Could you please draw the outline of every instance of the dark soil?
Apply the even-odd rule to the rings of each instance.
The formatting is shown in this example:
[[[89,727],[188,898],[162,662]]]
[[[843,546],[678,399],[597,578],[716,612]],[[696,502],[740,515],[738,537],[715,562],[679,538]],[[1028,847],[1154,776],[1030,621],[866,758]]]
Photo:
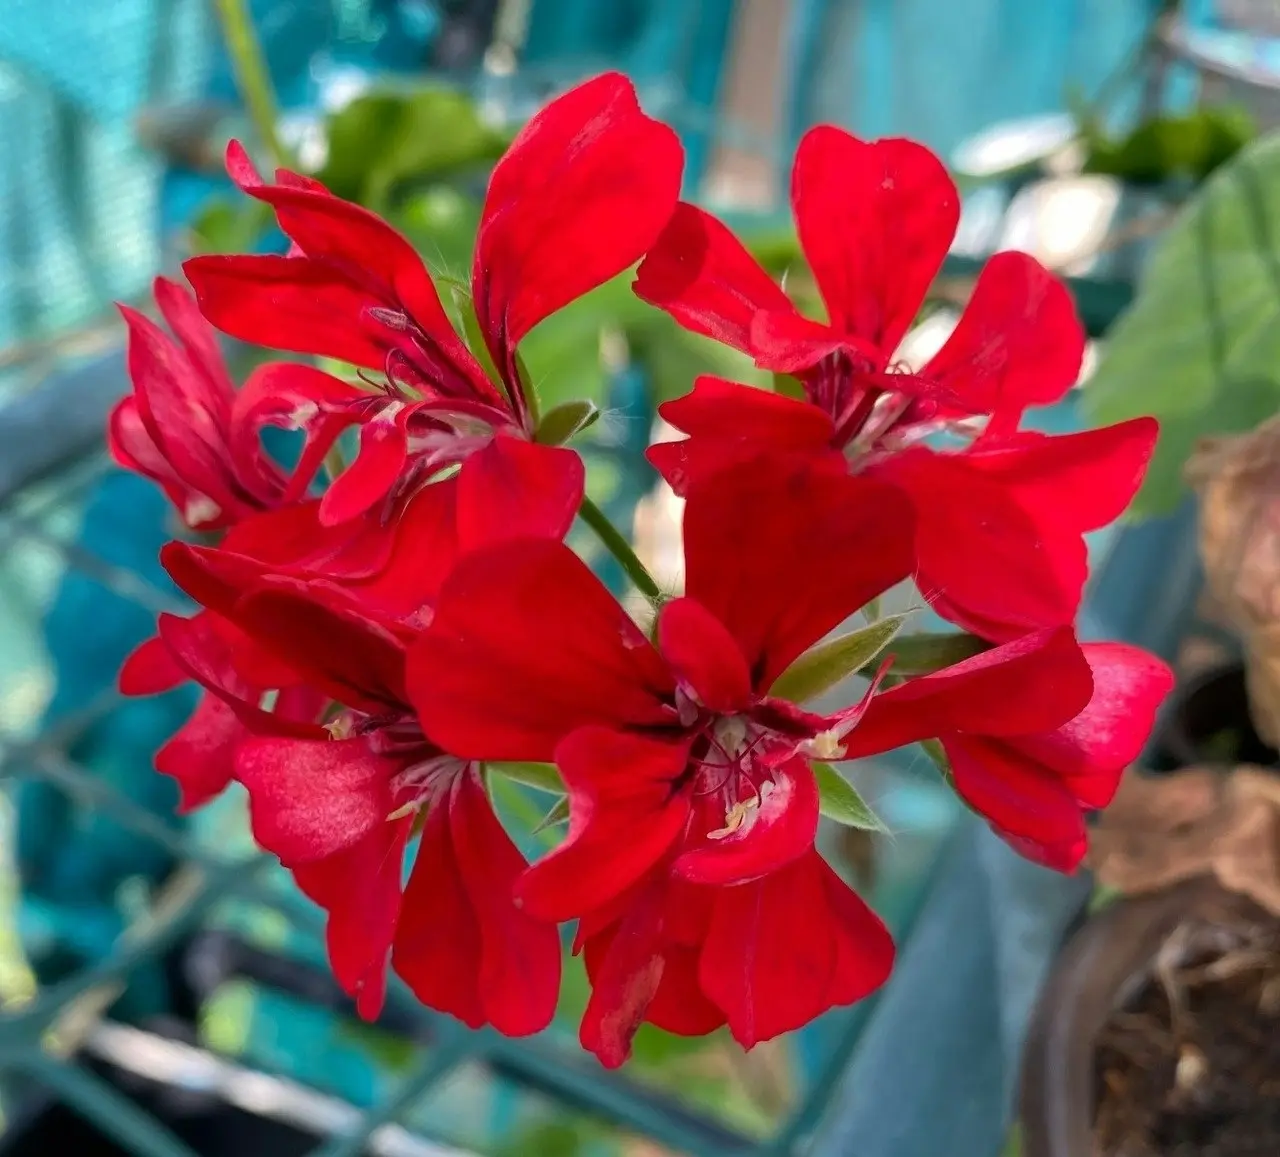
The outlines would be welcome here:
[[[1280,1157],[1280,924],[1262,920],[1248,928],[1185,925],[1161,951],[1153,971],[1129,1003],[1114,1013],[1100,1036],[1096,1056],[1096,1144],[1101,1157]]]

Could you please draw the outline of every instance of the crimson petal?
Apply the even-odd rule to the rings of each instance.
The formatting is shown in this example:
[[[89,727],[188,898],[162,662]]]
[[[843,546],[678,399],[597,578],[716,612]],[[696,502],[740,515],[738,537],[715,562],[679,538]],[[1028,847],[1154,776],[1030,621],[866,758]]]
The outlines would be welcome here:
[[[580,85],[545,106],[521,131],[491,174],[478,235],[472,281],[478,320],[496,365],[510,368],[515,345],[542,319],[630,267],[652,246],[672,214],[678,198],[683,162],[681,144],[672,129],[642,113],[632,83],[619,73],[607,73]]]
[[[539,922],[516,906],[512,889],[528,865],[494,814],[474,764],[460,775],[453,789],[449,811],[452,842],[458,868],[473,907],[481,938],[481,955],[477,983],[486,1018],[499,1032],[509,1036],[528,1035],[545,1029],[554,1014],[559,991],[562,951],[556,924]]]
[[[189,813],[219,795],[234,779],[235,757],[241,742],[251,734],[233,709],[218,695],[205,691],[189,720],[157,751],[154,762],[157,771],[175,780],[180,791],[179,814]]]
[[[754,355],[752,320],[761,311],[795,312],[784,291],[722,222],[694,205],[679,203],[662,233],[639,266],[633,289],[639,298],[669,313],[681,327]]]
[[[404,894],[403,910],[392,953],[392,967],[425,1005],[453,1016],[475,1030],[488,1021],[480,982],[484,967],[485,945],[477,913],[454,846],[450,823],[452,785],[431,801],[414,863]]]
[[[814,851],[783,869],[752,883],[718,891],[710,927],[700,960],[700,984],[704,992],[725,1013],[733,1038],[746,1049],[808,1023],[830,1007],[830,996],[839,955],[830,917],[820,856]]]
[[[758,805],[750,808],[738,826],[721,834],[708,836],[706,841],[680,854],[673,865],[675,871],[691,883],[713,885],[737,885],[758,879],[785,867],[812,851],[817,833],[820,805],[816,779],[806,759],[795,757],[773,770],[773,779],[761,785]]]
[[[911,324],[949,248],[959,221],[959,195],[942,162],[924,146],[901,138],[864,142],[836,127],[824,125],[809,129],[798,146],[792,176],[791,199],[801,244],[828,309],[832,327],[875,344],[887,355],[893,352]]]
[[[665,743],[599,727],[586,727],[573,732],[556,747],[555,759],[568,790],[570,809],[569,831],[564,841],[524,873],[515,890],[528,912],[549,921],[577,918],[610,902],[638,882],[662,859],[685,827],[691,809],[688,794],[675,788],[688,763],[688,744]]]
[[[1083,851],[1086,834],[1083,811],[1065,780],[1009,745],[971,736],[954,736],[941,740],[952,767],[953,782],[958,793],[976,811],[987,819],[998,832],[1028,843],[1048,847],[1077,846]]]
[[[443,584],[431,623],[408,651],[408,692],[428,736],[444,749],[466,759],[551,760],[559,739],[588,724],[659,727],[675,721],[669,703],[675,687],[664,663],[637,626],[581,560],[559,541],[529,539],[498,544],[466,555]]]
[[[1054,729],[1083,711],[1093,692],[1093,681],[1088,662],[1069,627],[1035,632],[924,677],[917,678],[873,696],[858,724],[845,741],[845,759],[890,750],[924,739],[961,733],[992,736],[1028,735]]]
[[[459,475],[457,495],[457,524],[460,549],[469,550],[513,538],[532,537],[563,538],[575,518],[584,493],[585,472],[581,457],[572,450],[535,444],[501,434],[464,462]]]
[[[686,495],[690,484],[742,459],[766,453],[821,457],[828,454],[839,455],[831,446],[834,430],[831,420],[819,407],[767,391],[704,375],[696,380],[692,391],[683,397],[663,403],[658,410],[664,419],[689,437],[682,440],[656,444],[647,450],[648,459],[679,495]]]
[[[734,635],[750,668],[755,688],[764,692],[796,657],[876,596],[906,577],[913,561],[911,509],[898,492],[875,481],[791,461],[736,464],[691,489],[683,519],[687,594],[707,609]]]
[[[373,753],[364,739],[306,741],[287,738],[263,737],[245,740],[236,759],[236,778],[247,788],[254,839],[289,868],[322,860],[351,848],[385,825],[397,805],[391,783],[404,764]]]
[[[1015,423],[1025,408],[1057,402],[1078,379],[1086,343],[1086,335],[1067,286],[1029,255],[1018,252],[1002,252],[990,258],[979,275],[971,297],[953,333],[921,372],[955,393],[972,413],[1000,414]]]

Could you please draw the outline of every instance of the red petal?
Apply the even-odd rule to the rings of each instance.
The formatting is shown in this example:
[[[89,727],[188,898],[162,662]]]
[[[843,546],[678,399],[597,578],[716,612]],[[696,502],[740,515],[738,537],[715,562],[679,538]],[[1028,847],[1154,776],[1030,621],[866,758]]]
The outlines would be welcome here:
[[[297,867],[293,872],[301,889],[328,910],[327,945],[332,969],[342,989],[355,998],[359,1016],[374,1021],[385,1002],[387,960],[401,907],[401,878],[405,847],[413,822],[407,819],[383,824],[351,848],[320,861]]]
[[[275,577],[264,579],[236,604],[231,620],[270,653],[297,673],[299,680],[320,689],[341,703],[374,714],[400,709],[406,701],[404,685],[404,645],[388,629],[372,619],[350,595],[327,583]]]
[[[942,454],[918,447],[894,455],[872,469],[875,476],[899,485],[914,501],[916,521],[917,585],[939,613],[984,637],[1001,640],[1044,627],[1073,622],[1087,575],[1087,551],[1079,533],[1053,533],[1053,526],[1041,527],[1017,501],[1014,491],[970,465],[966,454]]]
[[[666,421],[689,436],[686,440],[656,444],[646,452],[650,461],[678,494],[684,495],[692,481],[703,479],[740,459],[770,453],[822,456],[830,453],[834,429],[830,418],[816,406],[767,391],[703,375],[696,380],[692,391],[684,397],[663,403],[658,410]]]
[[[560,739],[583,725],[660,726],[675,721],[669,702],[675,688],[664,663],[637,626],[581,560],[557,540],[524,540],[503,543],[466,555],[444,583],[431,623],[408,653],[408,682],[411,698],[428,735],[445,750],[467,759],[550,760]]]
[[[743,884],[774,872],[797,860],[813,849],[818,827],[820,801],[816,781],[806,759],[794,758],[774,770],[772,781],[761,785],[758,805],[750,809],[737,828],[719,837],[708,836],[707,840],[677,857],[673,869],[690,883],[714,885]]]
[[[235,712],[218,696],[205,691],[191,717],[155,755],[155,769],[177,781],[180,793],[179,814],[189,813],[218,795],[228,786],[234,775],[234,759],[239,746],[250,734]]]
[[[1064,779],[1007,744],[966,736],[957,736],[942,740],[950,761],[956,790],[969,805],[986,818],[999,833],[1045,847],[1083,846],[1086,834],[1082,809]]]
[[[514,538],[529,537],[563,538],[575,518],[584,493],[585,473],[581,457],[573,450],[539,445],[499,434],[482,450],[468,458],[460,470],[457,494],[457,521],[460,549],[469,550]]]
[[[453,842],[450,819],[450,791],[442,792],[430,805],[414,865],[404,895],[403,910],[392,954],[392,967],[425,1005],[452,1015],[473,1029],[485,1025],[487,1017],[481,985],[485,948],[479,921]]]
[[[1092,808],[1104,808],[1112,799],[1124,769],[1139,757],[1151,733],[1156,713],[1175,683],[1173,673],[1164,662],[1137,647],[1116,643],[1089,643],[1081,646],[1093,674],[1093,695],[1084,710],[1053,733],[1017,739],[1015,747],[1066,778],[1076,798]]]
[[[562,949],[555,924],[536,921],[516,906],[513,889],[528,865],[495,816],[474,765],[459,777],[451,798],[450,825],[457,865],[471,901],[480,932],[482,951],[477,983],[488,1023],[507,1036],[521,1036],[539,1032],[551,1022],[559,992]]]
[[[673,130],[641,112],[632,83],[620,74],[610,72],[580,85],[545,106],[522,130],[491,174],[478,237],[472,279],[478,318],[496,365],[507,366],[515,346],[542,319],[633,265],[653,245],[676,206],[682,174],[682,149]]]
[[[289,867],[312,863],[346,850],[385,826],[396,805],[391,781],[403,768],[403,762],[374,754],[364,739],[306,741],[286,738],[264,737],[245,740],[236,759],[236,777],[248,790],[251,821],[255,840]]]
[[[572,733],[556,747],[555,758],[569,793],[570,819],[566,840],[528,870],[517,886],[517,894],[530,914],[552,921],[572,919],[605,905],[639,881],[662,859],[688,823],[690,795],[676,787],[688,764],[688,745],[661,742],[599,727],[585,727]]]
[[[635,902],[607,939],[596,942],[587,962],[592,988],[579,1033],[583,1048],[595,1054],[605,1068],[618,1068],[629,1057],[634,1036],[647,1017],[661,986],[669,943],[664,935],[669,891],[660,876],[637,894]]]
[[[756,314],[751,329],[751,346],[757,365],[777,372],[796,374],[812,368],[829,355],[850,347],[862,353],[865,349],[864,343],[853,342],[836,328],[806,318],[793,311],[776,311]],[[875,366],[884,361],[884,355],[873,349]]]
[[[890,976],[895,956],[895,948],[892,937],[883,922],[853,890],[823,861],[824,883],[837,950],[836,966],[829,995],[831,1005],[846,1005],[862,999],[880,987]]]
[[[835,328],[873,343],[887,354],[892,353],[910,326],[950,246],[959,221],[959,194],[940,160],[921,144],[896,138],[864,143],[837,127],[822,125],[809,130],[799,143],[793,168],[791,198],[800,239]]]
[[[354,461],[330,484],[321,501],[319,514],[322,525],[335,526],[359,516],[374,506],[391,491],[406,466],[409,442],[407,427],[413,412],[412,404],[400,402],[388,405],[364,421],[360,428],[358,453]]]
[[[128,328],[127,364],[136,399],[136,413],[159,454],[183,482],[213,502],[219,510],[196,520],[203,523],[215,521],[217,513],[234,510],[243,504],[235,491],[226,452],[229,398],[210,399],[207,381],[192,365],[180,347],[152,321],[130,307],[120,307]],[[142,439],[128,435],[128,412],[116,417],[117,440],[145,459],[148,453]]]
[[[396,544],[400,524],[407,516],[404,509],[393,526],[384,527],[379,520],[367,519],[337,527],[323,527],[318,518],[319,498],[255,515],[230,528],[221,543],[221,554],[243,556],[267,566],[272,573],[320,573],[345,583],[377,577],[388,564]]]
[[[224,701],[248,728],[258,733],[273,734],[312,735],[317,729],[262,710],[259,706],[262,688],[250,682],[244,675],[241,654],[229,645],[220,622],[214,614],[203,614],[187,619],[162,613],[158,620],[159,634],[174,661],[187,675]]]
[[[1050,730],[1079,714],[1092,696],[1093,682],[1088,663],[1070,628],[1058,628],[1028,635],[927,676],[912,680],[873,696],[859,724],[845,740],[846,759],[891,750],[925,738],[958,734],[1001,736],[1027,735]]]
[[[449,322],[431,277],[411,243],[383,219],[363,207],[334,196],[317,183],[298,179],[293,174],[276,186],[265,185],[237,153],[240,147],[233,142],[228,151],[228,169],[245,192],[271,205],[283,230],[306,256],[282,259],[294,263],[315,262],[361,290],[358,307],[344,316],[330,317],[336,328],[356,329],[368,323],[364,311],[371,305],[402,312],[426,334],[418,353],[429,357],[479,396],[497,402],[497,392]],[[369,368],[383,369],[384,359],[373,363]],[[288,349],[269,340],[257,343]],[[386,345],[393,344],[394,335],[388,331]],[[195,283],[188,262],[184,268]]]
[[[735,1040],[746,1048],[809,1023],[829,1007],[839,954],[826,895],[822,861],[815,851],[785,868],[755,882],[718,891],[710,928],[702,953],[699,973],[701,989],[724,1012]]]
[[[235,667],[260,688],[280,687],[297,682],[298,676],[294,670],[250,639],[226,618],[232,614],[240,595],[260,581],[268,568],[253,559],[221,549],[197,547],[172,541],[161,548],[160,561],[178,587],[200,605],[216,613],[210,619],[211,630],[222,640],[224,647],[235,647]]]
[[[967,464],[1001,484],[1047,533],[1083,533],[1108,525],[1123,513],[1142,481],[1158,435],[1158,425],[1154,418],[1142,417],[1103,428],[1058,436],[1042,436],[1025,432],[1012,439],[993,441],[983,439],[964,457]]]
[[[455,564],[458,556],[456,517],[458,480],[451,477],[425,486],[410,498],[392,524],[381,535],[390,543],[389,555],[371,576],[343,580],[342,586],[349,591],[370,611],[412,622],[421,610],[434,604],[442,583]]]
[[[870,600],[906,576],[913,560],[910,507],[894,489],[864,478],[779,460],[734,466],[691,489],[684,517],[686,591],[731,631],[748,662],[756,690],[764,692],[796,657]]]
[[[1078,380],[1087,337],[1067,286],[1031,257],[1021,252],[1002,252],[990,258],[979,275],[972,296],[951,336],[922,372],[954,392],[972,413],[998,413],[1017,417],[1026,407],[1054,403]]]
[[[185,669],[175,662],[168,648],[160,637],[156,636],[144,641],[125,660],[118,675],[118,685],[122,695],[137,696],[159,694],[173,689],[187,681],[189,677]]]
[[[182,269],[195,290],[202,314],[221,330],[252,345],[329,357],[379,371],[385,368],[389,337],[371,324],[360,321],[367,307],[378,304],[362,287],[349,281],[342,270],[306,257],[209,255],[186,260]]]
[[[683,328],[707,336],[747,353],[754,353],[751,337],[752,320],[759,311],[795,312],[784,291],[723,223],[694,205],[679,203],[659,238],[639,266],[633,291],[643,300],[669,313]]]
[[[700,947],[687,947],[664,940],[662,947],[662,973],[656,989],[644,1012],[644,1020],[667,1032],[685,1036],[704,1036],[725,1024],[724,1014],[702,993],[698,978]],[[618,930],[617,924],[585,941],[584,954],[588,976],[594,985],[601,976],[608,982],[609,960]],[[668,911],[672,901],[668,891]],[[598,1035],[608,1036],[608,1030]]]
[[[1073,873],[1083,861],[1088,849],[1087,833],[1083,830],[1074,838],[1058,843],[1048,843],[1022,838],[993,827],[997,834],[1011,847],[1026,859],[1056,871],[1068,874]]]
[[[306,430],[306,442],[292,476],[284,501],[294,501],[303,494],[315,476],[334,441],[344,428],[360,420],[355,404],[369,399],[369,393],[314,367],[291,363],[269,363],[254,370],[236,400],[231,417],[231,453],[240,461],[254,461],[261,455],[260,434],[263,427],[269,425],[291,430]]]
[[[153,283],[153,293],[158,307],[168,327],[180,343],[192,367],[201,381],[192,383],[193,389],[199,389],[201,397],[211,412],[225,416],[229,413],[236,390],[225,364],[215,331],[203,317],[191,292],[180,283],[158,276]]]
[[[707,611],[692,598],[677,598],[665,604],[659,613],[657,639],[660,650],[677,679],[698,703],[712,711],[726,714],[744,710],[749,704],[752,691],[750,674],[734,637]]]

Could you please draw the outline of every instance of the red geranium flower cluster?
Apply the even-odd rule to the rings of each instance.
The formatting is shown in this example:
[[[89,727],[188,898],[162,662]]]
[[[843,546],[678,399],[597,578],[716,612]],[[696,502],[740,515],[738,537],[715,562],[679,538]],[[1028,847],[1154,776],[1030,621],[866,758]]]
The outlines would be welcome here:
[[[169,544],[162,561],[200,610],[189,620],[166,615],[120,675],[125,692],[147,695],[193,679],[205,690],[194,716],[156,757],[192,809],[237,781],[247,789],[253,832],[326,912],[333,972],[366,1017],[379,1013],[389,966],[429,1006],[512,1035],[542,1030],[557,1005],[563,922],[573,921],[592,987],[581,1039],[608,1066],[623,1062],[640,1023],[697,1036],[724,1025],[747,1048],[874,991],[890,973],[894,947],[885,926],[815,849],[827,766],[927,739],[942,745],[956,792],[1020,852],[1063,871],[1076,867],[1086,846],[1085,812],[1108,804],[1123,769],[1139,753],[1172,677],[1160,661],[1125,644],[1077,642],[1073,625],[1087,572],[1084,533],[1117,518],[1140,482],[1156,431],[1150,420],[1059,438],[1019,430],[1025,409],[1059,399],[1077,377],[1085,341],[1066,289],[1029,256],[1007,252],[990,260],[952,337],[927,365],[904,367],[894,357],[955,234],[959,198],[937,158],[911,141],[862,142],[834,127],[812,129],[796,154],[792,198],[799,235],[829,317],[807,320],[719,221],[678,200],[683,156],[673,131],[642,113],[629,81],[607,74],[570,91],[532,119],[493,171],[483,208],[468,299],[445,301],[410,243],[372,213],[287,170],[266,183],[235,144],[227,164],[240,189],[270,206],[292,246],[285,256],[197,257],[184,268],[196,296],[162,279],[156,300],[172,334],[129,310],[131,394],[113,413],[109,436],[116,461],[159,482],[193,530],[222,533],[218,545]],[[539,321],[640,261],[636,292],[689,328],[725,341],[794,381],[796,398],[706,377],[662,412],[687,438],[651,448],[650,459],[685,502],[683,593],[656,598],[652,622],[637,623],[562,540],[584,501],[581,458],[549,435],[515,351]],[[879,654],[824,639],[908,578],[938,613],[972,633],[969,659],[909,676],[884,630]],[[568,797],[568,833],[531,867],[492,808],[490,780],[512,762],[554,764]],[[306,364],[271,362],[235,389],[209,324],[249,343],[351,363],[356,383]],[[855,654],[870,682],[833,714],[805,707],[798,676]],[[288,470],[263,451],[261,432],[273,424],[302,432],[299,458]]]

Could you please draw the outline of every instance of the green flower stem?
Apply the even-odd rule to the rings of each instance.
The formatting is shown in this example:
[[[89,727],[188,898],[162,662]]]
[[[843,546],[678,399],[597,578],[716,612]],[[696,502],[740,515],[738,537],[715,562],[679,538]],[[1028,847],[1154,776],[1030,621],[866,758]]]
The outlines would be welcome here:
[[[661,591],[657,583],[640,560],[626,539],[597,505],[588,497],[584,496],[578,515],[593,531],[605,547],[621,565],[636,587],[652,602],[661,598]]]
[[[268,69],[248,9],[247,0],[215,0],[215,5],[227,49],[232,63],[237,85],[258,137],[276,167],[291,167],[291,158],[280,140],[277,130],[277,102]]]

